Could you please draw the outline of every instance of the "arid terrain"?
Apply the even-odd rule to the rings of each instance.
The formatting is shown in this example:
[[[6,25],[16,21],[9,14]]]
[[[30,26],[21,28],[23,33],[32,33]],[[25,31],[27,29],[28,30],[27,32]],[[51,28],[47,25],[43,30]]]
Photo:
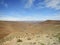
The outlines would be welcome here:
[[[34,22],[30,21],[32,22],[28,21],[0,21],[0,45],[60,45],[60,20],[48,20],[44,21],[41,21],[43,22],[39,21]]]

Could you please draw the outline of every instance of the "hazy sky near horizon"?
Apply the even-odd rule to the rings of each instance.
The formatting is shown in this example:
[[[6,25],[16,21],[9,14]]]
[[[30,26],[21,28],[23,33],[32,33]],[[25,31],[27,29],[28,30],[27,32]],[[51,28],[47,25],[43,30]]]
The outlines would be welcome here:
[[[19,21],[19,20],[22,21],[32,21],[45,20],[60,20],[60,0],[0,0],[0,20],[6,20]]]

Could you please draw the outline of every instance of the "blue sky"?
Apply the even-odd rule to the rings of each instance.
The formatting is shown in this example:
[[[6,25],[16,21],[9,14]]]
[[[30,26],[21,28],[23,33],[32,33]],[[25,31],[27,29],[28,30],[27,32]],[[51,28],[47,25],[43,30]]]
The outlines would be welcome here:
[[[0,20],[14,21],[34,21],[47,20],[60,20],[60,0],[0,0]]]

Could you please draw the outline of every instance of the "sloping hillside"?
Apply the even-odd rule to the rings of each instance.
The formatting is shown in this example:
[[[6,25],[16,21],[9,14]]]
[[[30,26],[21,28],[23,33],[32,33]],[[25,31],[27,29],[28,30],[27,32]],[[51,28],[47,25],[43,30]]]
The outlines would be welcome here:
[[[48,21],[39,22],[41,21],[33,22],[29,22],[25,21],[27,22],[21,21],[16,21],[18,22],[14,21],[0,21],[0,45],[60,45],[60,21],[58,20],[46,20]]]
[[[48,32],[49,33],[51,31],[53,32],[53,31],[60,31],[60,21],[56,21],[56,20],[48,20],[43,22],[37,22],[35,23],[33,22],[32,23],[31,22],[29,23],[29,22],[24,22],[23,20],[22,22],[16,22],[16,21],[14,22],[14,21],[0,21],[0,34],[1,35],[0,38],[4,37],[5,35],[8,35],[9,33],[16,32],[16,31],[24,32],[25,31],[25,32],[31,32],[31,33],[35,33],[35,32],[42,32],[43,33],[43,32]],[[49,32],[48,32],[49,31]]]

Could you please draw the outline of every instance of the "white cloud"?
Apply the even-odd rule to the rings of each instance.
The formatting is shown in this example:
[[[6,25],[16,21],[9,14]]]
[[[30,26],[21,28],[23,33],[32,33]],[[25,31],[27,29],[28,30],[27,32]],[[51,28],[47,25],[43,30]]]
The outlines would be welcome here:
[[[36,6],[37,4],[37,8],[45,8],[46,7],[47,8],[51,8],[56,10],[60,10],[60,0],[44,0],[44,1],[36,4]],[[27,0],[27,3],[25,4],[25,8],[31,8],[31,6],[32,6],[36,7],[35,5],[32,5],[35,3],[33,2],[37,0]],[[45,6],[42,6],[43,5]]]
[[[34,2],[37,0],[27,0],[27,3],[25,4],[25,8],[31,8],[33,5],[34,8],[39,8],[37,9],[41,8],[45,8],[41,5],[44,5],[44,3],[40,3],[42,2],[36,4],[34,5]],[[36,5],[37,5],[37,7],[35,6]]]
[[[19,19],[15,17],[0,17],[0,20],[11,21],[18,21]]]
[[[26,16],[22,18],[20,18],[24,21],[36,21],[41,20],[37,17],[33,16]]]
[[[60,13],[59,12],[54,14],[53,15],[48,17],[48,19],[53,20],[60,20]]]
[[[7,8],[8,8],[8,4],[3,1],[5,0],[2,0],[0,4]]]
[[[32,3],[36,0],[27,0],[27,3],[25,4],[25,8],[29,8],[34,4]]]
[[[0,20],[11,21],[36,21],[41,20],[37,17],[33,16],[23,16],[19,17],[7,16],[0,16]]]
[[[3,5],[7,8],[8,8],[8,4],[6,3]]]
[[[46,7],[51,8],[53,8],[57,10],[60,10],[60,0],[45,0],[46,5],[45,3]]]
[[[36,4],[38,6],[34,6],[38,9],[45,8],[44,4],[45,6],[45,3],[44,2],[40,2]]]
[[[0,19],[0,20],[13,21],[37,21],[50,20],[60,20],[60,13],[56,13],[52,15],[44,16],[39,15],[37,16],[38,15],[30,16],[18,16],[20,17],[16,16],[18,17],[14,16],[2,16],[1,14]]]

